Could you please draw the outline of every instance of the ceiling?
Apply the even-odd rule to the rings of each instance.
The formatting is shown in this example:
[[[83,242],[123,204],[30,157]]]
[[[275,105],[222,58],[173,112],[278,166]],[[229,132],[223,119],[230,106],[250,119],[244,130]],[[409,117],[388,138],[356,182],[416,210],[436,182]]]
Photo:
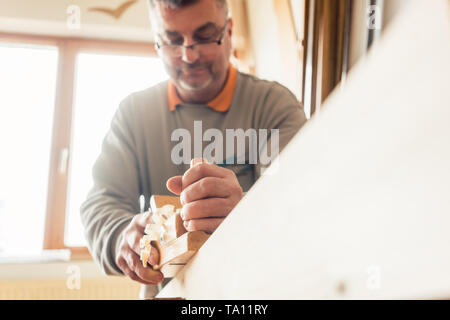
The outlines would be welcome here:
[[[51,0],[13,0],[0,0],[0,32],[29,33],[34,34],[58,36],[109,39],[151,42],[152,36],[148,14],[148,5],[147,0]],[[106,13],[92,10],[94,8],[116,9],[129,1],[129,5],[118,18]]]

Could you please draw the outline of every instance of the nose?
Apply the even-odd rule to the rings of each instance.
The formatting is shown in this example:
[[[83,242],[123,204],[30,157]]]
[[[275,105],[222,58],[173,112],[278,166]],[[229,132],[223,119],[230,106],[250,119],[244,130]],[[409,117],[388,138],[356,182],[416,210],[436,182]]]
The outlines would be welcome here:
[[[188,47],[183,47],[182,50],[182,60],[187,63],[191,64],[196,62],[197,61],[199,57],[199,53],[198,53],[196,48]]]

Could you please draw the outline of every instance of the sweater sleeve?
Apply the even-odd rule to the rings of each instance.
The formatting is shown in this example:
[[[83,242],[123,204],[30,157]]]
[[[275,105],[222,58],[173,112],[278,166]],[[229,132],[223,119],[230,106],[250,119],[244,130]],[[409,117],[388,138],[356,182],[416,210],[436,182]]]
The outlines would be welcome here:
[[[110,129],[103,141],[101,152],[96,161],[92,171],[93,185],[80,209],[81,217],[89,249],[95,261],[106,275],[122,275],[121,271],[115,262],[119,243],[122,237],[122,232],[132,219],[139,211],[139,198],[140,194],[139,171],[135,151],[136,147],[134,138],[131,129],[131,110],[126,98],[120,105],[111,123]]]
[[[256,178],[258,179],[272,162],[282,151],[290,141],[307,121],[303,108],[293,93],[283,86],[278,83],[274,83],[265,100],[263,111],[263,128],[268,129],[267,134],[267,143],[263,144],[259,151],[260,160],[256,167]],[[274,168],[274,172],[278,169]]]

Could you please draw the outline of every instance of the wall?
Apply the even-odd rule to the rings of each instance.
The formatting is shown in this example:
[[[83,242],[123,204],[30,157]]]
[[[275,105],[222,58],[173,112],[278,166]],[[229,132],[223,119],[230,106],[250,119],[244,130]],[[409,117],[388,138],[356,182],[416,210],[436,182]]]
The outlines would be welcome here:
[[[256,76],[265,79],[279,82],[289,88],[297,97],[300,101],[301,95],[301,81],[302,67],[299,60],[294,46],[293,50],[289,56],[289,62],[288,63],[291,67],[290,72],[285,72],[283,64],[283,55],[286,54],[281,51],[281,33],[273,0],[247,0],[248,19],[252,50],[254,54]]]
[[[124,277],[108,277],[102,274],[97,265],[91,261],[72,261],[70,262],[34,263],[16,264],[0,264],[0,300],[9,299],[85,299],[89,300],[94,299],[139,299],[140,284]],[[77,282],[73,281],[74,277],[79,272],[80,277],[79,288],[76,287]]]
[[[127,0],[41,0],[37,1],[23,0],[16,0],[12,1],[4,0],[0,0],[0,31],[65,36],[76,36],[94,38],[112,39],[136,41],[151,41],[152,37],[148,15],[148,7],[147,0],[140,0],[135,4],[128,8],[118,20],[108,15],[101,13],[89,11],[88,8],[97,7],[116,8]],[[80,7],[80,29],[71,29],[67,27],[67,23],[68,17],[73,16],[67,10],[71,4]]]

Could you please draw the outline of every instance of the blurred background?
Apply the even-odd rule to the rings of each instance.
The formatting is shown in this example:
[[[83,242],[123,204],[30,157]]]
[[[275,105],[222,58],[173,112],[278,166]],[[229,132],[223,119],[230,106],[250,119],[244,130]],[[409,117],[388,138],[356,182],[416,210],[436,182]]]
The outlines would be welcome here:
[[[91,170],[112,117],[121,100],[132,92],[144,89],[168,78],[155,52],[148,14],[147,0],[13,0],[0,0],[0,299],[137,299],[140,285],[124,278],[104,276],[92,260],[87,249],[79,216],[79,208],[91,185]],[[234,25],[233,38],[233,62],[240,70],[268,80],[278,81],[290,89],[304,106],[308,118],[314,115],[331,92],[343,88],[348,73],[376,43],[389,23],[408,1],[398,0],[229,0]]]

